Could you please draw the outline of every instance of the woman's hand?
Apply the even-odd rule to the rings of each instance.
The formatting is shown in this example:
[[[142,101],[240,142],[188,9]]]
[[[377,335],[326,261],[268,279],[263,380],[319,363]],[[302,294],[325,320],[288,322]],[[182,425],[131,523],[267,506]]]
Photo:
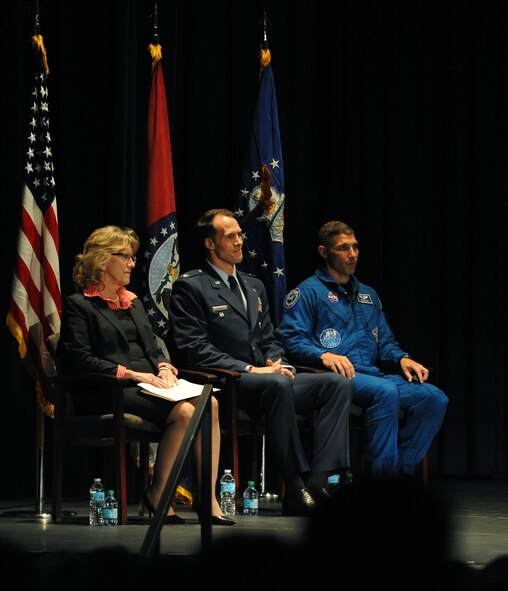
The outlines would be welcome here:
[[[178,369],[171,364],[167,364],[160,367],[159,372],[157,377],[161,378],[166,384],[169,388],[177,384],[178,384],[177,373],[178,375]]]
[[[171,371],[163,370],[165,371],[159,371],[159,375],[155,375],[151,373],[139,372],[127,369],[124,376],[125,379],[133,380],[137,383],[147,383],[160,388],[168,388],[178,384],[178,380],[175,374]]]

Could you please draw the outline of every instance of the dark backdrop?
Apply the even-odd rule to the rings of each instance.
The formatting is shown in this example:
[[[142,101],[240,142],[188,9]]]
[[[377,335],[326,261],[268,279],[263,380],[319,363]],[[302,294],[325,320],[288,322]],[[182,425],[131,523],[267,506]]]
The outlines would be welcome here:
[[[257,89],[259,22],[264,6],[272,26],[268,35],[277,92],[285,171],[285,240],[288,290],[312,272],[317,262],[314,240],[319,225],[331,219],[343,219],[354,227],[361,246],[357,277],[377,288],[400,344],[432,369],[431,379],[448,393],[451,402],[444,426],[431,451],[431,470],[439,475],[500,476],[507,471],[506,442],[506,254],[508,143],[508,6],[507,2],[375,1],[215,1],[167,0],[158,4],[159,28],[171,128],[176,198],[182,271],[200,263],[191,230],[198,214],[211,207],[234,207]],[[150,58],[147,47],[152,38],[152,0],[39,1],[40,21],[50,67],[49,93],[60,232],[61,285],[64,296],[72,290],[70,270],[87,234],[100,225],[115,223],[143,231],[145,203],[145,132],[150,79]],[[7,0],[2,7],[1,31],[3,148],[0,166],[3,191],[1,317],[6,317],[15,258],[32,76],[33,1]],[[19,359],[15,341],[2,323],[2,464],[1,497],[32,493],[35,489],[35,390]]]

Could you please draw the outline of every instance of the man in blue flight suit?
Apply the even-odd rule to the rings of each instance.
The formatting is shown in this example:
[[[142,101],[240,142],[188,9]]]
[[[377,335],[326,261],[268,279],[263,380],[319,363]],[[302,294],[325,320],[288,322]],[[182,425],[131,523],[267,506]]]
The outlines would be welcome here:
[[[286,492],[283,501],[283,513],[289,515],[308,515],[325,495],[328,475],[343,472],[349,476],[349,415],[353,388],[349,378],[327,372],[319,373],[297,373],[287,362],[284,351],[276,337],[270,318],[265,287],[258,279],[235,268],[242,260],[242,232],[233,212],[223,209],[215,209],[207,212],[198,220],[197,229],[207,254],[207,260],[202,268],[181,274],[173,286],[169,309],[170,329],[168,333],[168,348],[182,366],[214,366],[241,372],[238,389],[238,405],[249,413],[264,414],[266,418],[268,452],[272,455],[285,482]],[[308,414],[319,410],[314,430],[312,459],[309,466],[298,432],[296,414]]]
[[[341,221],[329,221],[318,232],[318,251],[325,264],[286,296],[280,328],[280,339],[291,362],[323,367],[352,379],[355,391],[352,402],[363,408],[366,437],[365,459],[373,477],[389,477],[414,474],[416,465],[422,460],[444,420],[448,399],[442,391],[428,382],[429,370],[414,360],[399,346],[385,318],[379,297],[374,289],[358,281],[354,274],[358,260],[359,246],[352,228]],[[408,421],[398,430],[398,407],[408,410]]]

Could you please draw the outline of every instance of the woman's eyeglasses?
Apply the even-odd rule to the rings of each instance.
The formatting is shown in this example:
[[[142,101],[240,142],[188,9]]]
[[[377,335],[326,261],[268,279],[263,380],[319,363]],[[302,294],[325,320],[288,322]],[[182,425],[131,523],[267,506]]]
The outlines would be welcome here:
[[[136,263],[136,256],[134,255],[129,254],[129,253],[118,252],[116,253],[111,253],[113,257],[114,256],[118,256],[125,260],[126,261],[132,261],[135,265]]]

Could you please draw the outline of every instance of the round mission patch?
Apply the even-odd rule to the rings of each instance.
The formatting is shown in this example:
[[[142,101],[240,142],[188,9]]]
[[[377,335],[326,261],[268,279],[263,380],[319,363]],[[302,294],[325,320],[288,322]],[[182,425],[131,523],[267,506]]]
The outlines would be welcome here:
[[[297,288],[295,288],[288,293],[284,301],[284,307],[288,309],[292,308],[297,302],[299,298],[300,294],[300,290]]]

